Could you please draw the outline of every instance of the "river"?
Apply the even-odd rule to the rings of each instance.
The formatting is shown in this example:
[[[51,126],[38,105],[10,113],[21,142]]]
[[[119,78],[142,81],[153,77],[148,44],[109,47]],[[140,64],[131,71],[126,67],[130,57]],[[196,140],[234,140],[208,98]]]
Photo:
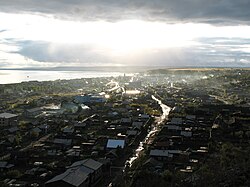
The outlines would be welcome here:
[[[160,117],[156,117],[155,120],[154,124],[153,122],[152,124],[147,135],[144,139],[144,141],[140,142],[139,146],[138,147],[135,151],[132,157],[131,157],[126,161],[125,166],[126,167],[128,163],[130,167],[133,163],[140,155],[144,149],[144,144],[148,144],[148,142],[155,134],[157,132],[160,130],[159,126],[160,124],[165,122],[172,108],[162,103],[162,101],[158,99],[153,95],[152,94],[152,99],[156,101],[160,106],[162,110],[162,115]]]
[[[108,86],[114,86],[106,91],[111,92],[116,90],[120,88],[123,88],[121,87],[120,87],[119,83],[113,80],[110,81],[110,82],[105,85]]]
[[[138,147],[137,148],[134,152],[133,156],[128,159],[125,163],[125,167],[129,164],[130,167],[134,161],[138,158],[144,149],[144,144],[148,144],[148,142],[155,134],[157,132],[160,130],[159,126],[160,124],[165,122],[171,110],[171,107],[168,106],[163,103],[162,102],[162,101],[158,99],[153,95],[152,94],[152,99],[156,101],[160,106],[162,110],[162,114],[160,117],[156,117],[155,120],[155,122],[151,124],[151,125],[149,128],[149,132],[142,142],[140,142]],[[118,89],[121,88],[118,82],[112,80],[112,81],[106,84],[106,86],[112,86],[114,87],[108,90],[109,91],[113,91]]]

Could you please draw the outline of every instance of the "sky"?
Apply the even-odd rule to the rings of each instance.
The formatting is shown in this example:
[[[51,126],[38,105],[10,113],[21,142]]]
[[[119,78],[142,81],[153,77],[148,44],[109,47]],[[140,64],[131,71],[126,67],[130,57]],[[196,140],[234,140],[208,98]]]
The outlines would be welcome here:
[[[250,67],[250,0],[42,0],[0,0],[0,68],[54,67],[69,66],[156,66],[179,67]]]

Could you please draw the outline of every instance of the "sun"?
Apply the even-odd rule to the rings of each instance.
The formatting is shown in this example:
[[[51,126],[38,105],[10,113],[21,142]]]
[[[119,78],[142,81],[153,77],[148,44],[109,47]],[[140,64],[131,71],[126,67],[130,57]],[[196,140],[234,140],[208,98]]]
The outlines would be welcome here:
[[[45,17],[37,15],[9,15],[8,19],[0,19],[2,21],[8,20],[8,25],[11,21],[13,26],[8,33],[16,36],[14,38],[37,41],[44,41],[52,43],[67,44],[73,44],[90,46],[94,46],[96,50],[100,50],[108,51],[112,53],[122,54],[125,53],[131,53],[148,49],[185,46],[191,44],[189,43],[192,38],[190,32],[183,32],[182,24],[171,25],[160,22],[154,22],[139,20],[126,20],[113,22],[103,21],[72,21],[62,20],[51,17]]]
[[[79,45],[89,50],[95,54],[99,54],[114,57],[114,56],[125,57],[135,55],[139,55],[144,53],[161,51],[161,49],[176,48],[191,47],[196,45],[200,45],[198,38],[207,37],[207,38],[220,37],[244,37],[249,38],[250,27],[242,26],[234,26],[229,27],[223,26],[213,26],[208,24],[192,23],[181,23],[169,24],[159,21],[133,20],[122,20],[113,22],[105,21],[86,21],[64,20],[53,17],[40,15],[18,14],[8,14],[0,13],[0,20],[1,24],[6,26],[6,32],[2,32],[0,37],[7,38],[13,38],[22,41],[36,41],[49,43],[51,52],[53,55],[53,49],[64,45],[69,46]]]
[[[181,47],[187,45],[189,45],[192,38],[189,34],[182,33],[181,29],[173,29],[173,27],[162,23],[154,22],[149,22],[137,20],[129,20],[127,21],[123,21],[115,23],[104,23],[104,29],[106,25],[107,27],[104,33],[101,34],[102,38],[97,41],[97,44],[106,47],[111,50],[120,53],[128,53],[145,50],[151,49],[155,49],[173,47]]]

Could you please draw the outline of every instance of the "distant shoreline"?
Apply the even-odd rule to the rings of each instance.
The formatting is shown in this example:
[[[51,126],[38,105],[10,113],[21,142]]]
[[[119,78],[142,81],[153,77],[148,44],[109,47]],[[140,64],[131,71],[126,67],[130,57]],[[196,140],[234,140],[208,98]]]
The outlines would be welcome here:
[[[65,70],[60,71],[56,70],[52,70],[48,71],[42,70],[35,69],[37,70],[26,70],[22,69],[14,70],[2,70],[1,68],[0,73],[0,84],[12,84],[24,82],[36,81],[40,82],[45,81],[68,80],[86,78],[91,78],[110,77],[123,76],[124,74],[128,75],[134,73],[123,73],[115,71],[111,71],[89,70],[84,71],[78,70],[79,71]]]
[[[110,72],[112,69],[112,71],[116,71],[124,73],[131,72],[140,72],[150,70],[166,69],[171,70],[211,70],[215,69],[213,70],[238,69],[249,69],[250,71],[250,67],[237,67],[239,66],[231,67],[194,67],[190,66],[184,67],[178,67],[158,66],[97,66],[95,67],[42,67],[36,68],[32,67],[24,68],[0,68],[0,70],[8,70],[15,71],[13,70],[26,71],[102,71],[106,72],[106,71]]]

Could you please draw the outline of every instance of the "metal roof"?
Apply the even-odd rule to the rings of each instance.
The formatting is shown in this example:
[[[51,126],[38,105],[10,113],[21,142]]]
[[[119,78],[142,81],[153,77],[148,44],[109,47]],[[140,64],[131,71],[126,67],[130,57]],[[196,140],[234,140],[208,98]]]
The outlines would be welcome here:
[[[8,113],[1,113],[0,116],[0,118],[11,118],[16,117],[19,115]]]
[[[77,167],[80,166],[84,166],[93,170],[95,170],[99,169],[102,165],[103,164],[92,159],[86,159],[84,160],[78,161],[73,163],[69,168]]]
[[[109,139],[107,143],[107,148],[117,148],[119,146],[122,148],[124,148],[125,144],[125,140],[119,140],[113,139]]]
[[[155,149],[150,151],[150,156],[160,156],[164,157],[174,154],[179,154],[183,151],[177,150],[163,150]]]
[[[158,156],[167,157],[169,154],[170,153],[166,150],[151,150],[150,152],[150,156]]]
[[[65,171],[65,172],[61,174],[56,176],[50,180],[46,182],[46,184],[55,182],[59,181],[63,181],[73,186],[79,187],[88,177],[89,173],[87,173],[83,171],[79,168],[72,168]]]
[[[65,139],[55,138],[54,141],[55,144],[60,144],[69,145],[67,146],[71,145],[72,141],[72,139]]]
[[[6,161],[0,161],[0,168],[5,168],[7,166],[8,162]]]

